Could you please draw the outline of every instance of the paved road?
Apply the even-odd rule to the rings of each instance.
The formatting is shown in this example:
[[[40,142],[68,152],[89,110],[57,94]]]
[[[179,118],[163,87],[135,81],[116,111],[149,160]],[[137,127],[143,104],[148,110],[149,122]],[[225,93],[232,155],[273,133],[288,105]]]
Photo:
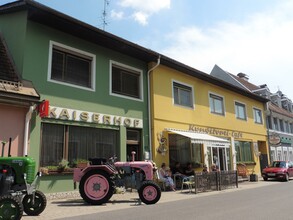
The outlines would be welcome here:
[[[141,220],[146,219],[169,219],[182,219],[184,215],[184,219],[217,219],[215,220],[228,219],[271,219],[272,214],[265,214],[266,217],[263,217],[264,210],[267,209],[266,205],[274,207],[273,203],[283,204],[284,202],[293,206],[291,199],[293,193],[293,179],[288,183],[274,181],[270,182],[261,181],[257,182],[249,182],[241,183],[238,189],[231,189],[223,191],[196,194],[182,193],[180,191],[174,192],[163,192],[161,199],[156,205],[148,206],[144,204],[138,204],[137,200],[138,196],[137,193],[126,193],[123,195],[119,194],[112,197],[110,202],[102,206],[93,206],[85,204],[81,198],[71,198],[59,200],[50,200],[47,207],[43,213],[39,216],[32,217],[28,216],[23,217],[24,220],[51,219],[105,219],[137,219]],[[293,219],[293,218],[286,218],[286,216],[278,215],[278,219]],[[280,191],[285,191],[284,196]],[[269,208],[270,212],[275,208]],[[289,193],[285,190],[292,191]],[[280,210],[284,210],[281,206]]]

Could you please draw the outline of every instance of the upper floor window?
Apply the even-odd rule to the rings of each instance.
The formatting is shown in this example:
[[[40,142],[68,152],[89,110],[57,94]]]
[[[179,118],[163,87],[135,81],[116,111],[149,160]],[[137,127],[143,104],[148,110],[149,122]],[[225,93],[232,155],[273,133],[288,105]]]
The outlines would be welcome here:
[[[278,120],[278,119],[274,117],[273,120],[274,126],[274,130],[279,131]]]
[[[260,109],[254,108],[253,109],[254,115],[254,119],[255,123],[262,124],[263,122],[262,115],[262,111]]]
[[[289,125],[288,121],[285,121],[284,124],[285,125],[284,128],[286,133],[290,133]]]
[[[174,104],[175,104],[187,107],[193,108],[193,90],[191,86],[184,85],[176,82],[173,82],[173,92]]]
[[[282,119],[279,119],[280,129],[283,133],[285,131],[284,128],[284,123]]]
[[[213,94],[209,94],[209,99],[211,112],[217,114],[224,115],[225,110],[224,109],[224,101],[223,97]]]
[[[49,80],[52,81],[61,83],[73,86],[90,89],[94,89],[95,71],[95,55],[76,49],[63,45],[56,43],[50,42],[50,50],[51,56],[50,54],[49,73]]]
[[[111,62],[111,94],[137,99],[142,99],[142,71],[116,62]]]
[[[239,119],[246,120],[247,116],[246,115],[246,108],[245,104],[239,103],[240,102],[235,102],[235,113],[237,118]]]
[[[267,116],[267,127],[268,129],[272,129],[272,127],[271,116]]]

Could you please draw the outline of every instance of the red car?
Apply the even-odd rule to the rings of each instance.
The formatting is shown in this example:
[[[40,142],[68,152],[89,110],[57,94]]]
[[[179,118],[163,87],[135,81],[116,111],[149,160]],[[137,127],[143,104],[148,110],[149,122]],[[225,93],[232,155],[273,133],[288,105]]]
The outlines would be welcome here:
[[[271,166],[266,168],[262,170],[262,176],[264,180],[265,181],[269,180],[267,179],[270,178],[281,179],[285,181],[289,181],[289,177],[293,177],[293,162],[287,161],[274,161],[271,165]]]

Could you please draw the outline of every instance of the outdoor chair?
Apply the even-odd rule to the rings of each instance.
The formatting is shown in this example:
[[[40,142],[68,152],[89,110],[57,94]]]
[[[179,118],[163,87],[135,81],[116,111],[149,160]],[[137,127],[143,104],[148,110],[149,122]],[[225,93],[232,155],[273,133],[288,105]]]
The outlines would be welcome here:
[[[156,181],[160,187],[163,191],[166,191],[166,183],[163,177],[162,178],[158,170],[156,170]]]
[[[195,178],[194,176],[190,176],[188,177],[183,178],[182,182],[181,191],[182,192],[184,188],[185,185],[188,189],[190,194],[192,191],[192,187],[195,187]]]

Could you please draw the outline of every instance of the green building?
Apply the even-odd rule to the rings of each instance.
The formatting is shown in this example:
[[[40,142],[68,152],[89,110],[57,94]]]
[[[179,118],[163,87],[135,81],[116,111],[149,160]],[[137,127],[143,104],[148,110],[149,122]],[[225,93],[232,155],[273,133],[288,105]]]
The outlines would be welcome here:
[[[94,157],[103,157],[108,158],[115,155],[122,161],[129,161],[132,151],[136,151],[136,160],[147,159],[151,155],[149,143],[148,79],[149,63],[157,61],[158,57],[156,53],[94,27],[33,1],[23,0],[0,6],[0,29],[1,35],[15,68],[22,79],[31,80],[42,101],[38,103],[37,99],[32,102],[27,102],[26,109],[22,111],[22,118],[20,124],[24,123],[26,117],[30,110],[31,115],[26,121],[29,126],[29,136],[22,141],[16,138],[12,140],[13,144],[24,146],[15,150],[14,154],[32,156],[37,162],[37,168],[48,171],[48,175],[43,175],[40,184],[40,189],[45,192],[73,191],[72,176],[72,169],[78,160]],[[0,104],[1,109],[6,108],[6,112],[20,104],[15,101],[14,105]],[[69,168],[61,172],[55,170],[61,161]],[[3,125],[0,129],[0,134],[6,129]],[[19,130],[20,136],[26,136],[21,134],[25,128]],[[1,115],[6,113],[0,110]],[[0,136],[0,140],[4,138]]]

